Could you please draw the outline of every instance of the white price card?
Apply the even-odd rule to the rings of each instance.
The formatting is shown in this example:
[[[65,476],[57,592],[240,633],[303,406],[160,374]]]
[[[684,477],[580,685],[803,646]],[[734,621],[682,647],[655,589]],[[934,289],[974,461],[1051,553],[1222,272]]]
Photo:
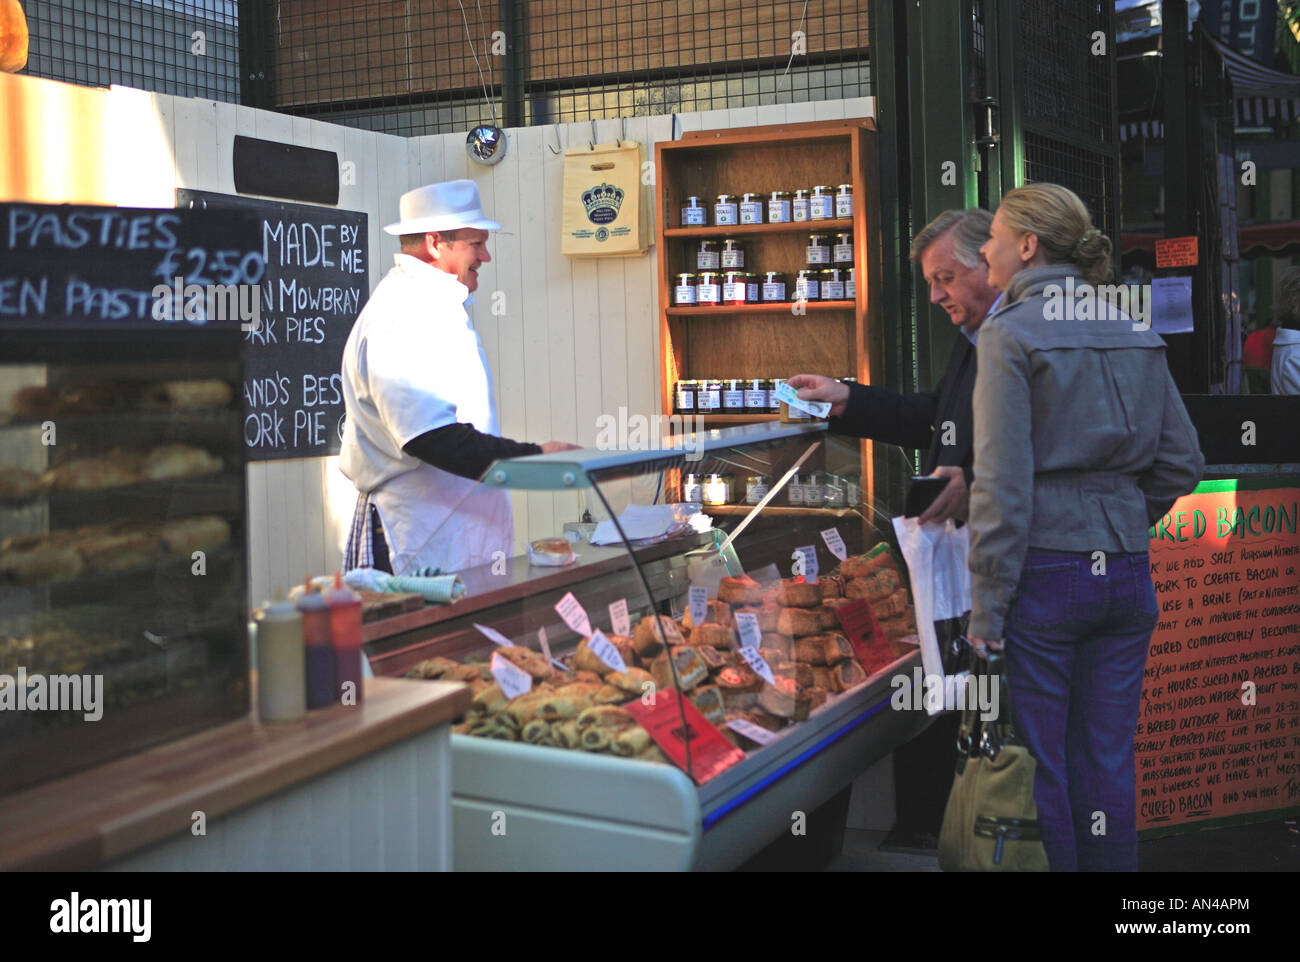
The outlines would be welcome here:
[[[792,556],[792,575],[801,576],[808,582],[817,582],[819,575],[819,564],[815,547],[810,545],[796,548]]]
[[[497,682],[508,699],[512,699],[530,691],[532,687],[532,679],[528,672],[521,669],[502,656],[500,652],[493,652],[490,665],[490,669]]]
[[[549,644],[548,638],[544,627],[539,627],[537,635],[540,649],[544,656],[552,664],[564,671],[568,670],[569,666],[565,665],[553,657]]]
[[[474,627],[482,634],[495,644],[506,647],[515,646],[513,642],[495,629],[478,623],[474,623]]]
[[[603,662],[615,671],[626,672],[627,668],[618,650],[601,631],[596,630],[589,640],[588,644],[591,651]]]
[[[782,381],[778,386],[775,392],[778,400],[784,402],[789,406],[806,412],[818,418],[826,418],[832,405],[828,402],[807,401],[799,399],[797,391],[789,386],[787,382]]]
[[[690,614],[693,622],[697,626],[704,623],[707,617],[708,590],[706,586],[691,586],[688,593]]]
[[[610,615],[613,634],[626,636],[631,634],[631,628],[627,600],[624,598],[609,604],[608,608]]]
[[[588,636],[592,635],[592,630],[587,613],[581,604],[570,591],[554,607],[557,613],[568,627],[577,634]]]
[[[734,617],[742,646],[758,649],[761,642],[761,631],[756,614],[749,612],[737,612]]]
[[[842,561],[846,560],[847,556],[847,550],[844,542],[837,528],[832,527],[821,531],[821,536],[829,551],[837,558]]]
[[[745,719],[737,718],[726,723],[728,727],[760,745],[767,745],[775,741],[779,736],[775,733]]]
[[[739,653],[749,667],[769,684],[775,685],[775,679],[770,667],[766,661],[759,653],[757,648],[747,646],[739,648]]]

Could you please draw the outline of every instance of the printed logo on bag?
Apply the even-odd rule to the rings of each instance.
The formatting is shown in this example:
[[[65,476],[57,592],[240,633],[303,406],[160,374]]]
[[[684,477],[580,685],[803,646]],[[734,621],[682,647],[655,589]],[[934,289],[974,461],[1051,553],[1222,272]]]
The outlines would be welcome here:
[[[594,224],[603,225],[613,222],[617,217],[625,196],[624,190],[607,183],[602,183],[583,192],[581,198],[589,220]]]

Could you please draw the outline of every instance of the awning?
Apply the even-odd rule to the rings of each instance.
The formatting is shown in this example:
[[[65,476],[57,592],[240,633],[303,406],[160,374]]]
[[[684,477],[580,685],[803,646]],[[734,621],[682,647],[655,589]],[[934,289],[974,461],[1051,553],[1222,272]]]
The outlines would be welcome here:
[[[1240,257],[1282,256],[1300,253],[1300,221],[1240,225],[1238,232]],[[1121,251],[1124,256],[1139,255],[1136,259],[1154,264],[1155,241],[1164,237],[1163,233],[1126,232],[1121,234]]]

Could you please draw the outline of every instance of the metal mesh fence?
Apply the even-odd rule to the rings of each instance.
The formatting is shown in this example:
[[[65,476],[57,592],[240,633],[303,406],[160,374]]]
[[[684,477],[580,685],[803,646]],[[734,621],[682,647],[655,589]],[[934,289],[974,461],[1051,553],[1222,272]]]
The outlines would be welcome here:
[[[158,92],[236,102],[240,99],[238,14],[235,0],[25,0],[24,5],[30,35],[27,74],[91,86],[125,85]]]

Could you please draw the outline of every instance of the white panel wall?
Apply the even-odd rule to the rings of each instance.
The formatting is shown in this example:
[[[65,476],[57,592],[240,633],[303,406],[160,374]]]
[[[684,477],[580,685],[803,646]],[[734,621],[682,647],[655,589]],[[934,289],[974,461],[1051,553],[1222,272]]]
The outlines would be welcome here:
[[[108,109],[120,123],[110,164],[123,171],[142,170],[139,151],[148,154],[149,177],[128,178],[110,200],[119,204],[166,204],[178,186],[233,193],[232,144],[236,133],[331,150],[355,166],[355,184],[341,185],[339,207],[368,213],[371,289],[391,265],[398,242],[380,229],[396,218],[398,198],[407,188],[467,176],[478,183],[485,208],[505,229],[489,244],[493,262],[483,271],[473,313],[492,371],[505,436],[536,442],[554,439],[594,445],[600,414],[653,414],[658,411],[658,309],[654,251],[628,258],[570,259],[560,253],[558,230],[564,159],[551,148],[584,144],[591,138],[591,123],[511,129],[505,160],[490,169],[469,162],[462,133],[404,138],[215,102],[114,88]],[[247,470],[250,529],[250,600],[256,604],[275,587],[337,569],[356,494],[332,457],[253,463]],[[872,98],[703,112],[676,116],[676,136],[686,131],[875,115]],[[529,539],[559,534],[563,522],[577,519],[583,505],[580,494],[530,493],[516,497],[516,533]],[[646,160],[653,159],[653,143],[673,137],[673,118],[661,116],[596,122],[599,143],[625,137],[644,144]],[[599,504],[586,505],[599,518]]]

